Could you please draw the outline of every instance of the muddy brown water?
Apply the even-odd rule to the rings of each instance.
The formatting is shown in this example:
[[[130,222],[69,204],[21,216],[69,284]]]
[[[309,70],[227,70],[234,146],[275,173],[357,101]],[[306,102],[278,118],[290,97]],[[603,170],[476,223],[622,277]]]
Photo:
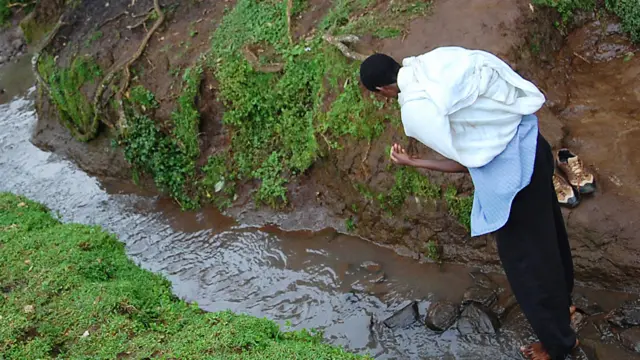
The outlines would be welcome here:
[[[45,152],[32,145],[29,140],[36,121],[33,81],[27,59],[12,67],[0,68],[0,86],[8,89],[0,103],[0,190],[25,195],[47,205],[65,221],[100,225],[119,236],[132,259],[146,269],[165,275],[172,282],[174,292],[186,301],[196,302],[206,311],[231,310],[276,320],[283,325],[289,323],[293,329],[306,328],[322,329],[328,342],[382,359],[520,359],[516,348],[533,338],[521,314],[517,314],[495,335],[461,336],[455,327],[442,334],[433,333],[418,321],[404,329],[392,330],[381,323],[410,301],[419,300],[422,308],[436,300],[459,301],[471,281],[468,268],[419,263],[361,239],[344,236],[329,230],[318,232],[284,232],[274,228],[253,228],[240,225],[211,209],[184,213],[169,200],[146,193],[128,184],[89,176],[69,161],[53,153]],[[605,343],[591,331],[592,342],[600,346],[599,359],[631,359],[636,357],[616,346]],[[605,308],[612,308],[633,295],[580,289]],[[384,281],[359,265],[374,261],[383,269]],[[504,287],[504,279],[500,276],[492,277]]]

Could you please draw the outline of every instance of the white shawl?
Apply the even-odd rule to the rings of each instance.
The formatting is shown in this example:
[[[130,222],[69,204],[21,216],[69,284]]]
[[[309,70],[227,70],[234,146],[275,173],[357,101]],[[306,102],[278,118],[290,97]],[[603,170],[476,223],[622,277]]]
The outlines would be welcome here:
[[[403,125],[407,136],[413,137],[442,155],[458,162],[467,167],[483,167],[503,151],[516,133],[523,115],[533,114],[543,106],[545,98],[535,85],[521,77],[499,58],[487,52],[456,47],[442,47],[417,57],[410,57],[403,60],[403,66],[398,74],[399,100],[401,107]]]

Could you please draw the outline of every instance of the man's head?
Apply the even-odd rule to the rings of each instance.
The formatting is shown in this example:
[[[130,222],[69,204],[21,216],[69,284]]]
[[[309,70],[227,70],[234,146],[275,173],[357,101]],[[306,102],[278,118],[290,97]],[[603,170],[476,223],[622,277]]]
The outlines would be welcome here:
[[[379,93],[385,97],[394,98],[398,96],[399,90],[397,83],[397,78],[401,65],[391,57],[383,54],[374,54],[366,59],[361,65],[360,70],[360,77],[363,84],[368,90]]]

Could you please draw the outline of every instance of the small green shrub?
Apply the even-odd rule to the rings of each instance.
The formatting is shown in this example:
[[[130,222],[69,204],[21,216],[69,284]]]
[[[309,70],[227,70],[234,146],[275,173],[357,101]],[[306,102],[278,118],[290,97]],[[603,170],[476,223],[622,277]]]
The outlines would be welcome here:
[[[200,113],[196,107],[195,100],[199,92],[202,79],[203,69],[201,65],[197,65],[194,67],[186,69],[183,76],[184,88],[178,100],[178,109],[172,113],[172,118],[174,125],[173,133],[182,149],[187,156],[194,159],[198,157],[200,153],[198,140],[200,123]]]
[[[445,193],[445,198],[448,208],[449,214],[453,216],[469,231],[471,227],[471,214],[473,203],[473,196],[458,197],[457,190],[453,187],[449,187]]]
[[[355,224],[353,217],[350,217],[345,220],[345,226],[347,231],[352,232],[354,231],[356,227]]]
[[[65,68],[58,67],[53,56],[46,54],[40,58],[38,66],[39,71],[51,91],[49,95],[53,103],[59,111],[60,119],[76,136],[80,135],[89,140],[97,135],[98,128],[94,118],[94,106],[81,90],[86,85],[94,82],[102,76],[102,71],[92,58],[84,57],[77,57],[72,60],[70,66]]]
[[[198,206],[197,202],[188,195],[188,189],[191,184],[195,175],[195,163],[174,140],[166,135],[156,128],[154,122],[144,115],[134,115],[130,122],[127,134],[122,140],[126,160],[133,165],[135,170],[144,172],[152,176],[157,186],[170,195],[185,209],[192,209]]]
[[[622,19],[622,25],[624,30],[629,33],[634,42],[640,42],[640,2],[637,0],[606,0],[606,7]]]
[[[156,99],[154,94],[143,86],[141,84],[130,89],[129,96],[129,101],[142,107],[143,110],[158,108],[159,104]]]
[[[228,158],[228,154],[219,154],[209,157],[207,164],[202,168],[203,178],[199,181],[198,188],[203,194],[203,198],[215,204],[218,208],[223,209],[229,207],[235,193],[235,173],[228,167],[226,162]]]
[[[439,263],[442,261],[441,257],[440,250],[435,240],[430,240],[426,243],[425,248],[425,254],[427,257],[435,262]]]

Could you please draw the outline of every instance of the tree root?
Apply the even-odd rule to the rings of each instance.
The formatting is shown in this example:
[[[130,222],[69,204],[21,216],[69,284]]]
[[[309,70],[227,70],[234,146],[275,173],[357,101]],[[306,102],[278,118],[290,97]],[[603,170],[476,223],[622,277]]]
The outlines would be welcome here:
[[[287,21],[288,37],[290,45],[293,45],[293,41],[291,25],[292,21],[291,16],[292,18],[293,0],[288,0],[287,3],[287,7],[286,11]]]
[[[360,40],[357,36],[353,35],[332,36],[328,34],[322,36],[324,40],[338,48],[341,53],[348,58],[358,61],[363,61],[369,56],[367,55],[361,54],[350,49],[344,43],[355,43]]]
[[[97,131],[101,115],[101,102],[104,92],[118,73],[123,72],[124,76],[120,84],[120,88],[116,94],[116,100],[119,105],[118,114],[119,118],[115,128],[121,129],[126,127],[126,117],[124,109],[123,95],[128,89],[130,81],[130,66],[141,57],[148,44],[149,40],[165,20],[165,15],[160,6],[158,0],[154,0],[154,6],[153,10],[158,14],[158,18],[150,30],[148,31],[137,50],[130,58],[125,61],[115,64],[103,80],[96,90],[93,101],[94,111],[94,119],[91,125],[92,130]]]
[[[274,63],[266,65],[260,64],[259,59],[247,45],[242,50],[243,54],[245,58],[251,65],[254,71],[265,73],[274,73],[281,72],[284,68],[284,64],[280,63]]]

